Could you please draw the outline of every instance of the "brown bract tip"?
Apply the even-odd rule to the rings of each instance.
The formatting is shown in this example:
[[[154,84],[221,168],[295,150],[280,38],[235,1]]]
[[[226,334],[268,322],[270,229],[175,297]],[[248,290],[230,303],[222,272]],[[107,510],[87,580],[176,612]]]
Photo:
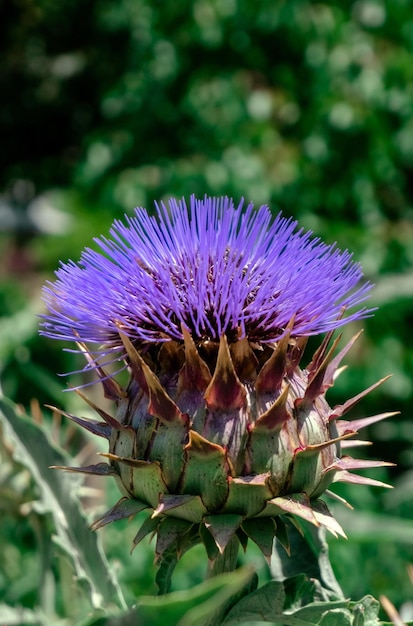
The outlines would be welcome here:
[[[210,410],[223,410],[240,409],[246,407],[246,389],[237,376],[230,353],[226,336],[221,335],[217,361],[213,377],[205,392],[204,397],[207,405]]]
[[[167,393],[158,378],[142,358],[129,339],[125,334],[120,332],[120,336],[127,352],[133,376],[141,388],[149,395],[148,408],[148,413],[153,416],[159,418],[163,423],[168,424],[180,422],[188,422],[187,418],[182,414],[177,406]]]
[[[189,441],[184,447],[185,451],[190,451],[195,454],[201,456],[207,456],[218,453],[221,455],[225,455],[226,453],[225,449],[221,446],[217,444],[213,443],[209,441],[198,433],[196,431],[190,430],[189,433]]]
[[[178,396],[184,391],[198,391],[202,393],[206,390],[212,378],[208,365],[205,362],[200,356],[189,331],[182,324],[182,331],[184,339],[185,355],[185,362],[179,373],[178,384]]]
[[[277,399],[269,408],[269,409],[258,418],[253,429],[259,429],[272,430],[281,429],[283,425],[288,419],[290,415],[287,409],[287,402],[291,385],[286,385]]]
[[[264,364],[259,373],[255,385],[258,394],[272,393],[280,388],[286,372],[287,359],[287,355],[290,339],[290,334],[293,321],[288,326],[285,334],[276,344],[272,355]]]

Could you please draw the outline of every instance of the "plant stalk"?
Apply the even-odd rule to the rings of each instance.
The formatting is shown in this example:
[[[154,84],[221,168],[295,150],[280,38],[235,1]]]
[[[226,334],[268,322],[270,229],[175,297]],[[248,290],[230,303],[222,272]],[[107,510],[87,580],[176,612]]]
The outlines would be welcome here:
[[[233,572],[236,568],[239,549],[239,539],[234,535],[230,540],[225,548],[223,553],[218,555],[212,564],[209,562],[206,578],[208,579],[223,573]],[[211,615],[207,619],[202,626],[218,626],[222,624],[223,618],[233,602],[230,600],[220,607]]]

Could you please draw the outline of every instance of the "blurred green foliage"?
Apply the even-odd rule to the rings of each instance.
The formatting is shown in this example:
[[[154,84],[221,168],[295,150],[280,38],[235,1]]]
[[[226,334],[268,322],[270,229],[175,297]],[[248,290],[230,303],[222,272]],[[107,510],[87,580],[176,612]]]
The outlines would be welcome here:
[[[398,607],[413,595],[406,568],[413,559],[413,546],[404,532],[397,533],[397,521],[413,526],[413,491],[411,486],[413,431],[411,427],[413,348],[411,333],[413,318],[413,10],[410,0],[194,0],[95,0],[86,4],[73,0],[11,0],[0,4],[0,124],[2,139],[0,162],[0,381],[4,393],[28,408],[33,399],[84,412],[75,395],[60,393],[67,381],[55,375],[84,367],[77,357],[37,335],[41,288],[61,260],[76,259],[95,234],[106,233],[111,222],[139,205],[150,207],[155,199],[192,194],[226,194],[265,204],[294,217],[328,242],[350,249],[376,287],[370,301],[380,310],[364,324],[366,332],[347,359],[348,367],[329,396],[332,404],[341,402],[391,372],[395,376],[355,409],[353,416],[400,409],[401,415],[371,428],[372,457],[396,461],[399,467],[382,477],[397,485],[392,494],[361,488],[343,492],[371,521],[360,530],[358,510],[347,520],[350,542],[332,541],[332,554],[344,591],[353,597],[386,593]],[[35,607],[36,533],[24,506],[33,487],[24,471],[15,466],[2,482],[1,540],[7,574],[0,574],[0,593],[17,604]],[[110,559],[120,559],[125,581],[134,594],[150,592],[149,554],[127,556],[132,533],[122,528],[103,530]],[[377,537],[374,531],[383,512],[396,523]],[[91,443],[71,438],[70,451],[76,454]],[[14,505],[6,499],[15,480],[18,484]],[[69,378],[72,385],[83,379],[81,373]],[[358,330],[357,325],[345,331],[348,336]]]

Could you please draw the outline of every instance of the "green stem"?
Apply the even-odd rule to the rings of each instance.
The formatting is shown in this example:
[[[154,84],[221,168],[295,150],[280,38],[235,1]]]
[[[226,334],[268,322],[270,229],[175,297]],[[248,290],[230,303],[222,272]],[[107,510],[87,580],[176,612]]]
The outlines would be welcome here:
[[[234,571],[236,566],[239,548],[239,539],[234,535],[230,540],[225,548],[223,554],[219,553],[215,560],[209,564],[206,578],[208,579],[222,573]]]
[[[212,564],[209,564],[206,576],[207,579],[223,573],[234,571],[236,569],[239,547],[239,539],[234,535],[230,540],[225,548],[223,553],[218,555]],[[223,618],[229,607],[231,599],[213,613],[203,624],[203,626],[219,626],[222,622]]]

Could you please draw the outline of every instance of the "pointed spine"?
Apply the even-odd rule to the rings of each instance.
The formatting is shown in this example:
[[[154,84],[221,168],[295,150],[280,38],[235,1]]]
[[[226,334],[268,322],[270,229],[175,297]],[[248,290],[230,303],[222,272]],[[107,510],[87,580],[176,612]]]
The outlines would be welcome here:
[[[80,473],[96,475],[101,476],[117,476],[115,469],[110,465],[104,462],[100,463],[83,467],[59,466],[50,466],[50,469],[57,469],[75,473]]]
[[[328,365],[327,369],[325,374],[324,381],[325,390],[332,386],[335,380],[341,369],[339,366],[347,354],[359,338],[363,332],[362,328],[357,334],[353,336],[350,340],[344,347],[332,360]]]
[[[324,360],[327,353],[330,342],[335,331],[333,330],[327,333],[322,342],[313,355],[311,362],[307,366],[307,370],[309,374],[309,381],[314,377],[315,372],[319,369],[320,365]]]
[[[336,338],[328,352],[327,352],[317,368],[312,375],[309,383],[307,387],[303,398],[298,400],[296,403],[309,407],[316,397],[324,393],[327,387],[325,381],[326,372],[337,345],[341,338],[341,336]]]
[[[100,422],[93,420],[86,419],[75,416],[50,405],[44,405],[48,408],[62,416],[64,416],[89,432],[93,434],[109,440],[112,432],[112,427],[108,424],[104,422]]]
[[[325,470],[326,473],[333,470],[339,471],[343,471],[375,468],[382,467],[393,467],[396,465],[394,463],[383,461],[368,460],[360,459],[355,459],[351,457],[347,456],[343,456],[328,467]]]
[[[118,430],[122,428],[122,426],[117,420],[100,408],[91,400],[86,396],[78,389],[76,389],[76,394],[91,407],[112,429]]]
[[[342,497],[335,493],[327,489],[326,489],[324,493],[331,498],[342,504],[351,510],[354,510],[354,507],[346,500]]]
[[[330,420],[341,417],[353,408],[358,402],[372,391],[381,385],[388,380],[392,376],[386,376],[372,385],[364,391],[345,402],[343,405],[337,405],[332,411],[329,417]]]
[[[309,373],[309,380],[313,377],[314,372],[318,370],[327,353],[328,347],[333,336],[336,330],[330,330],[325,336],[323,340],[318,349],[314,353],[311,361],[306,368]],[[345,307],[343,307],[340,313],[337,318],[338,321],[343,318],[345,311]]]
[[[312,507],[314,515],[319,524],[325,527],[332,535],[336,537],[340,536],[347,540],[347,536],[340,525],[331,513],[328,508],[324,501],[320,500],[316,500],[312,502]]]
[[[161,518],[156,518],[148,517],[143,523],[133,540],[132,545],[130,552],[132,555],[132,553],[140,542],[149,534],[152,534],[151,540],[156,533],[156,531],[161,522]]]
[[[346,449],[358,447],[363,447],[372,445],[372,441],[360,440],[343,440],[341,443],[341,450]]]
[[[392,485],[367,477],[354,474],[345,470],[343,470],[338,472],[334,477],[333,482],[344,482],[349,484],[366,485],[375,487],[392,488]]]
[[[340,435],[350,432],[354,434],[358,433],[362,429],[389,417],[400,414],[400,411],[394,412],[389,412],[367,417],[349,421],[345,420],[339,420],[336,422],[337,430]]]

